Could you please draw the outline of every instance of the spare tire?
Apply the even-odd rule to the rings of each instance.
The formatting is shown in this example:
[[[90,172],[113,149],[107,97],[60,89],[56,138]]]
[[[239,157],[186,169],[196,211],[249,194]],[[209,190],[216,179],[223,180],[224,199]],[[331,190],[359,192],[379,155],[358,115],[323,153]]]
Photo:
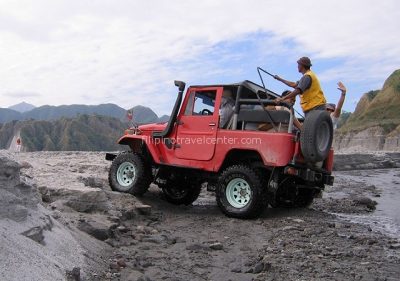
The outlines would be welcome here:
[[[314,110],[309,113],[305,119],[300,137],[300,142],[302,153],[306,162],[316,163],[323,160],[327,157],[332,145],[333,135],[333,128],[332,121],[330,115],[326,111],[322,110]]]

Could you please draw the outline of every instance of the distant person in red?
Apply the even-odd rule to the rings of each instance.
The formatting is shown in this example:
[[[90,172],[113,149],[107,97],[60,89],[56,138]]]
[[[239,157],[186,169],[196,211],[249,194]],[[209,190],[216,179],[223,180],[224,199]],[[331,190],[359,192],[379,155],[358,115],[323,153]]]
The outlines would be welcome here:
[[[134,127],[136,127],[137,126],[134,121],[133,118],[133,114],[132,110],[128,110],[127,113],[126,117],[127,117],[129,124],[129,126]]]
[[[132,121],[133,117],[132,111],[128,110],[127,113],[127,119],[130,121]]]
[[[17,144],[16,149],[17,152],[20,152],[21,148],[21,139],[19,138],[17,138],[16,143]]]

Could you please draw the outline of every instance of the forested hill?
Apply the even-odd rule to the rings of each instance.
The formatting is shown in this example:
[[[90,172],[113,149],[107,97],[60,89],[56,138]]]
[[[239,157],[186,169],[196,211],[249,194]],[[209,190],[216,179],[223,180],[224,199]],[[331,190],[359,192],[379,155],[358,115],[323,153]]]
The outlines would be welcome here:
[[[396,70],[386,79],[381,90],[375,90],[364,94],[359,101],[355,110],[350,116],[342,115],[348,118],[339,129],[335,132],[334,147],[336,150],[364,152],[371,151],[400,151],[400,70]]]
[[[391,74],[384,83],[382,89],[380,90],[371,91],[363,95],[354,111],[345,123],[340,130],[341,132],[356,131],[364,130],[364,129],[376,126],[382,126],[388,133],[400,125],[400,70],[397,70]]]
[[[116,143],[128,126],[129,125],[116,118],[104,116],[90,115],[81,115],[76,118],[62,118],[57,120],[47,121],[30,120],[9,122],[0,127],[0,149],[7,149],[15,134],[19,134],[22,141],[23,151],[40,151],[44,150],[53,151],[57,150],[74,151],[105,151],[120,150],[122,147]]]

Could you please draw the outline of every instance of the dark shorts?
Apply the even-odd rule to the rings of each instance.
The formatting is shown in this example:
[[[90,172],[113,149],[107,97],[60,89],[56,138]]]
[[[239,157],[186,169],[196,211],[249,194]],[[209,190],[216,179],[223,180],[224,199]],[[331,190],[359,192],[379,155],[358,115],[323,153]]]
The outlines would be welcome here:
[[[326,110],[326,106],[324,103],[323,105],[319,105],[311,109],[306,112],[304,112],[305,116],[306,117],[308,113],[309,113],[314,110]]]

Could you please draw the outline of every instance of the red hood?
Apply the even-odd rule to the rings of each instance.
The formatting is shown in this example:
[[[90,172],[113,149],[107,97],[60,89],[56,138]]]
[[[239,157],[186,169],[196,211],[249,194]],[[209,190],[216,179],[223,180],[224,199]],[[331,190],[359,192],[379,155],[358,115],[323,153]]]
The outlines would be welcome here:
[[[167,125],[166,121],[165,123],[154,123],[142,125],[139,126],[139,129],[142,131],[163,131]]]

